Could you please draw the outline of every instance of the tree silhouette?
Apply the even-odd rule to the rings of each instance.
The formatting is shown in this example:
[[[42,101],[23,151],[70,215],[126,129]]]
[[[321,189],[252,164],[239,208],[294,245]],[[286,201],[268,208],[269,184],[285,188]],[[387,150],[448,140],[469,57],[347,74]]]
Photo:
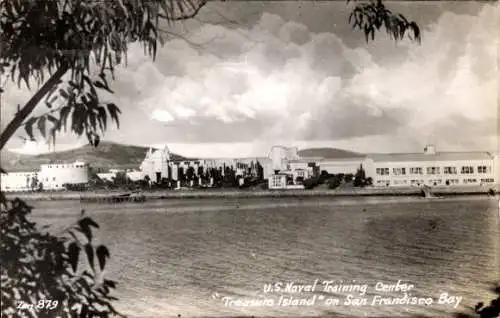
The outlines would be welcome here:
[[[120,109],[115,104],[100,101],[102,91],[112,92],[108,80],[114,78],[114,67],[126,59],[128,42],[139,42],[143,44],[146,53],[154,59],[160,36],[160,20],[173,21],[191,18],[204,6],[205,0],[111,0],[103,1],[81,0],[28,1],[22,0],[0,1],[0,75],[9,74],[11,80],[19,86],[23,83],[31,90],[34,86],[38,86],[31,98],[22,106],[0,134],[0,151],[22,125],[29,139],[34,140],[33,128],[37,128],[43,137],[54,144],[57,133],[68,129],[78,136],[85,135],[92,145],[97,146],[110,121],[119,124]],[[117,284],[103,277],[102,272],[110,253],[105,246],[94,246],[92,242],[92,227],[97,228],[98,224],[82,213],[76,224],[60,234],[52,234],[38,227],[29,219],[32,208],[20,199],[7,200],[3,191],[0,195],[0,226],[2,239],[0,243],[1,267],[1,317],[16,317],[22,314],[16,309],[19,302],[37,306],[40,299],[52,300],[46,307],[23,311],[24,315],[32,317],[107,317],[119,315],[110,303],[115,300],[109,293]],[[80,268],[79,257],[84,252],[90,271]],[[37,105],[47,107],[46,112],[40,115],[31,116]],[[97,257],[99,268],[93,263]],[[4,89],[0,86],[0,97]]]
[[[195,176],[195,172],[194,167],[190,166],[187,168],[186,175],[186,179],[189,181],[193,180]]]
[[[367,183],[366,179],[366,175],[365,170],[364,170],[362,165],[360,165],[354,177],[354,180],[353,185],[356,187],[364,187]]]

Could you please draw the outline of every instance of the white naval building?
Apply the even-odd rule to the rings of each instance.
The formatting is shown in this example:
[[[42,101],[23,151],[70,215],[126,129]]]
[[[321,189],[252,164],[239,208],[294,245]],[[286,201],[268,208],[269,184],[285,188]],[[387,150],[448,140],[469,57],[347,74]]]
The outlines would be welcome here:
[[[9,192],[28,191],[32,191],[40,189],[47,190],[64,190],[66,184],[78,185],[83,184],[87,184],[89,181],[89,165],[86,163],[81,161],[77,161],[72,163],[58,163],[42,164],[39,171],[25,172],[9,172],[5,174],[1,174],[0,179],[1,191]]]
[[[498,182],[498,166],[496,167],[497,156],[489,152],[437,152],[435,145],[427,145],[422,153],[406,153],[372,154],[367,156],[371,162],[365,165],[366,175],[372,177],[374,186],[382,187],[419,186],[425,185],[433,187],[440,186],[491,186]]]
[[[193,167],[196,175],[202,169],[230,167],[236,170],[237,175],[243,175],[247,168],[258,162],[264,169],[263,177],[268,180],[270,188],[284,188],[298,186],[302,180],[318,175],[322,170],[330,174],[355,174],[361,166],[365,171],[366,177],[372,177],[374,187],[419,187],[426,185],[431,187],[472,186],[480,186],[491,187],[498,183],[500,170],[499,155],[488,152],[439,152],[434,145],[427,145],[421,153],[396,153],[360,155],[348,157],[322,156],[301,156],[299,150],[295,147],[273,146],[266,158],[204,159],[177,161],[171,160],[171,156],[167,145],[161,150],[150,149],[141,165],[142,176],[148,175],[153,182],[158,182],[163,178],[177,180],[181,167],[185,173],[189,167]]]

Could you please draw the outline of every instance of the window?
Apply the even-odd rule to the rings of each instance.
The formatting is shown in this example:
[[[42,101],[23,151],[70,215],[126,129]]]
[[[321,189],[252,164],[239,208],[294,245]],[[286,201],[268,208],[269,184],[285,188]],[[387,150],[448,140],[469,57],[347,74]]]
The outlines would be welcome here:
[[[53,177],[53,181],[57,180],[55,179],[57,178]]]
[[[474,172],[474,170],[472,166],[462,166],[461,169],[461,174],[473,174]]]
[[[406,173],[406,169],[404,168],[393,168],[393,174],[396,175],[405,175]]]
[[[410,174],[415,174],[422,175],[423,173],[423,171],[421,167],[414,167],[410,168]]]
[[[440,168],[438,167],[427,167],[427,174],[430,175],[440,174]]]
[[[379,175],[389,175],[389,168],[376,168],[376,174]]]
[[[484,183],[493,183],[494,181],[494,179],[492,178],[484,178],[486,179],[481,179],[481,182]]]
[[[464,179],[463,182],[464,184],[477,183],[477,179],[469,178],[471,179]]]
[[[444,167],[444,174],[457,174],[457,170],[456,167]]]
[[[272,187],[278,188],[276,187],[282,187],[281,180],[281,175],[273,175],[272,178]]]
[[[478,166],[478,173],[489,173],[491,171],[489,166]]]
[[[452,185],[460,183],[459,182],[459,180],[457,179],[447,179],[445,183],[448,185]]]
[[[394,184],[397,185],[402,185],[407,184],[407,180],[394,180]]]

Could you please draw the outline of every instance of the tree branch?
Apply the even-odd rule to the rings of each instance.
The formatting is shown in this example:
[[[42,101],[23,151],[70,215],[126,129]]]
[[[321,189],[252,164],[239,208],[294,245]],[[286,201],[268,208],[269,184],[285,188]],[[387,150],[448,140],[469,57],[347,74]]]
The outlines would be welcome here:
[[[45,83],[32,97],[25,105],[21,110],[17,112],[15,116],[9,123],[0,136],[0,150],[2,150],[8,141],[14,134],[32,112],[45,95],[50,91],[52,87],[58,83],[62,77],[69,69],[67,66],[63,65],[64,66],[59,67]]]

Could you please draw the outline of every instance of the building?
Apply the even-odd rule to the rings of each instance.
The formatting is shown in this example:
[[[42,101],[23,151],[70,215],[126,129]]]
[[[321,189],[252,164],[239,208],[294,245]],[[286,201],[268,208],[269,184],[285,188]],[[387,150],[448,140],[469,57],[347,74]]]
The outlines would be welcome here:
[[[9,172],[11,173],[0,174],[0,181],[1,191],[8,192],[33,191],[39,189],[38,178],[38,172]]]
[[[419,187],[424,185],[433,187],[440,186],[491,186],[498,181],[495,177],[495,160],[494,155],[488,152],[437,152],[436,147],[432,145],[425,146],[424,153],[404,153],[382,154],[373,154],[368,156],[374,162],[365,166],[366,175],[372,177],[374,186],[389,187],[399,187],[403,186],[410,187],[414,186]]]
[[[41,165],[38,175],[38,181],[42,189],[47,190],[62,190],[66,188],[63,186],[67,184],[72,185],[78,185],[87,184],[89,181],[89,165],[81,161],[77,161],[73,163],[54,163]]]
[[[166,145],[163,150],[158,150],[150,148],[140,166],[140,169],[144,177],[147,176],[153,181],[159,183],[161,182],[163,178],[172,178],[171,173],[170,154],[169,150]]]
[[[301,158],[298,155],[298,148],[296,147],[289,148],[282,146],[273,146],[268,154],[267,158],[269,158],[271,162],[271,171],[267,174],[273,174],[277,171],[289,170],[289,162],[293,160],[297,160]]]
[[[172,181],[186,181],[188,178],[191,184],[194,179],[201,184],[203,179],[211,184],[213,183],[213,175],[216,174],[224,177],[230,170],[237,177],[257,176],[260,173],[267,177],[269,169],[269,158],[213,158],[197,159],[173,160],[167,145],[162,150],[158,150],[150,148],[140,166],[140,176],[143,178],[148,177],[153,182],[160,183],[165,180]],[[138,172],[133,178],[139,178]],[[261,173],[258,169],[262,169]]]
[[[272,175],[271,175],[268,180],[268,185],[269,189],[286,189],[287,185],[287,179],[288,175],[284,173],[276,173]]]
[[[141,165],[141,172],[143,177],[147,175],[153,182],[161,182],[163,177],[173,181],[183,180],[190,169],[191,178],[196,176],[201,184],[202,177],[213,180],[213,174],[225,175],[229,171],[240,177],[253,176],[257,175],[257,163],[262,170],[261,175],[263,179],[268,179],[269,189],[299,187],[305,179],[319,175],[322,170],[330,174],[351,174],[355,175],[360,167],[364,168],[366,177],[372,179],[374,187],[420,187],[424,185],[433,187],[440,186],[491,186],[498,183],[500,170],[500,155],[487,152],[437,152],[435,145],[428,145],[422,153],[397,153],[361,155],[354,153],[343,153],[340,157],[333,155],[315,155],[301,157],[296,147],[273,146],[266,158],[239,158],[233,159],[221,158],[175,161],[171,160],[169,151],[167,147],[162,150],[154,150],[150,149]]]

